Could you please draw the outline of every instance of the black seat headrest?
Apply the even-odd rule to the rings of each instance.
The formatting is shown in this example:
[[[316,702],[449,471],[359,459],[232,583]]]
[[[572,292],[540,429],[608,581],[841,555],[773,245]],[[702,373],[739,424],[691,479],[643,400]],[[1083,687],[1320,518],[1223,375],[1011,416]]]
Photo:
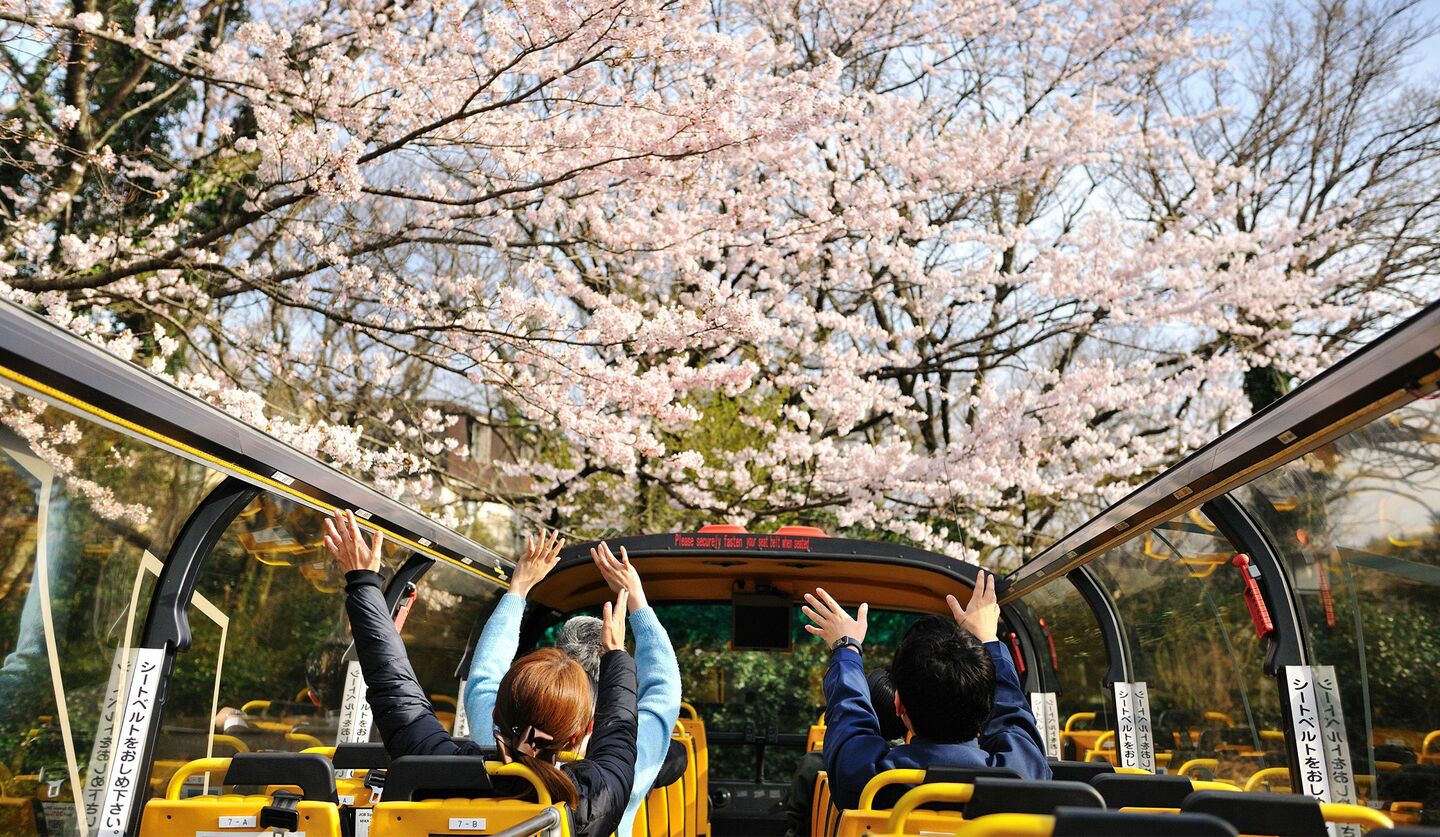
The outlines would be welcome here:
[[[1204,813],[1219,817],[1229,823],[1242,833],[1273,835],[1280,837],[1324,837],[1327,831],[1319,803],[1311,797],[1295,794],[1218,791],[1195,791],[1187,797],[1181,807],[1183,812]]]
[[[232,785],[291,785],[299,787],[306,800],[335,803],[338,799],[335,786],[334,769],[329,760],[318,754],[265,752],[261,753],[239,753],[232,757],[223,782]]]
[[[973,781],[974,789],[970,801],[965,804],[963,813],[966,820],[994,813],[1049,814],[1058,807],[1065,806],[1105,808],[1104,800],[1092,786],[1081,782],[1025,780],[985,777],[978,777]]]
[[[388,801],[418,801],[425,798],[452,797],[480,798],[494,795],[494,785],[486,768],[484,759],[474,756],[403,756],[391,762],[385,777],[384,798]]]
[[[390,759],[383,743],[343,743],[336,746],[332,762],[337,770],[383,769],[389,765]]]
[[[1071,781],[1088,782],[1095,776],[1107,773],[1114,773],[1114,767],[1106,762],[1050,761],[1049,765],[1052,772],[1052,779],[1059,781]]]
[[[1116,809],[1130,807],[1179,808],[1195,788],[1187,777],[1178,775],[1149,775],[1110,773],[1097,775],[1089,782],[1104,798],[1107,808]]]
[[[1079,808],[1061,807],[1054,811],[1055,821],[1051,837],[1152,837],[1159,834],[1168,837],[1236,837],[1238,831],[1222,819],[1204,814],[1125,812]]]
[[[680,779],[686,771],[689,761],[688,752],[682,742],[672,739],[665,758],[653,783],[651,788],[660,788],[667,787]]]

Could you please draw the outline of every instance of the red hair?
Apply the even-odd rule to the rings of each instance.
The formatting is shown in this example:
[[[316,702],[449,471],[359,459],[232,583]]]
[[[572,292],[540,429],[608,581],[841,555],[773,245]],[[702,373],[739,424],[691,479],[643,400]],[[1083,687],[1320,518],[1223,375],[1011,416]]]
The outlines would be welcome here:
[[[494,713],[497,741],[506,756],[528,767],[538,775],[554,800],[565,802],[573,808],[579,799],[573,780],[554,764],[561,749],[572,748],[582,740],[593,720],[593,702],[589,677],[578,663],[556,648],[545,648],[529,653],[515,662],[499,684]]]

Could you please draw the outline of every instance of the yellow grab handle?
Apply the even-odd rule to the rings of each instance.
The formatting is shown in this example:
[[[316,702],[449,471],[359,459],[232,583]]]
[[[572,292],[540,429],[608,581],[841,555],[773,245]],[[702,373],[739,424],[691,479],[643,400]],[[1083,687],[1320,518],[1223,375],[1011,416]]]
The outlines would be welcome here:
[[[267,700],[251,700],[242,705],[241,712],[249,714],[253,711],[262,711],[266,709],[271,705],[271,701]]]
[[[1394,822],[1387,816],[1379,811],[1361,805],[1338,803],[1321,803],[1321,813],[1326,822],[1360,825],[1364,831],[1380,828],[1394,828]]]
[[[1002,813],[984,816],[974,820],[962,823],[960,828],[955,832],[958,837],[1050,837],[1054,827],[1054,817],[1050,815],[1039,815]]]
[[[1244,791],[1253,791],[1261,785],[1279,777],[1283,777],[1286,783],[1290,784],[1291,780],[1289,768],[1281,767],[1262,768],[1251,775],[1244,785]]]
[[[487,762],[486,767],[490,774],[496,776],[515,776],[524,778],[530,782],[536,791],[538,805],[547,806],[553,805],[551,795],[543,782],[536,773],[524,765],[517,763],[509,763]]]
[[[921,769],[891,769],[882,772],[873,777],[867,783],[861,794],[859,802],[859,810],[872,811],[873,800],[881,788],[893,785],[921,785],[925,779],[925,771]]]
[[[1213,790],[1239,792],[1240,788],[1230,783],[1223,781],[1192,780],[1192,785],[1195,790]]]
[[[224,744],[231,747],[238,753],[246,753],[250,752],[248,745],[242,740],[233,736],[222,734],[216,734],[212,737],[214,742]]]
[[[695,720],[701,720],[698,712],[692,704],[683,701],[680,706],[682,712],[688,713],[690,719]]]
[[[1064,732],[1072,732],[1074,724],[1081,721],[1088,722],[1093,722],[1096,718],[1096,712],[1079,712],[1073,714],[1068,717],[1064,728]]]
[[[951,802],[969,802],[975,788],[972,784],[952,783],[931,783],[917,786],[903,795],[891,813],[886,828],[887,832],[904,834],[906,823],[911,813],[920,806],[932,802],[940,801]]]
[[[169,800],[180,800],[179,794],[185,783],[190,777],[204,773],[228,770],[231,762],[231,758],[205,758],[189,762],[182,766],[173,774],[167,787],[165,798]]]
[[[1218,760],[1213,758],[1196,758],[1189,760],[1182,764],[1177,773],[1181,775],[1189,776],[1192,770],[1201,768],[1213,771],[1218,769]]]
[[[302,754],[318,754],[333,760],[336,749],[334,746],[314,746],[301,750]]]

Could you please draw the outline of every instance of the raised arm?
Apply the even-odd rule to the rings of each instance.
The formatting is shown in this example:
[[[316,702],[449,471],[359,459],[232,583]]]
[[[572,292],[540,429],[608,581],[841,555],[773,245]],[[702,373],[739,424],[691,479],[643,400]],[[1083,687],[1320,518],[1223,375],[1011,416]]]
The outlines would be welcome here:
[[[803,612],[813,623],[805,629],[825,641],[833,654],[823,682],[826,704],[826,730],[823,753],[834,800],[840,808],[856,808],[864,785],[877,773],[879,763],[889,751],[889,744],[881,731],[877,714],[871,705],[859,647],[868,631],[868,604],[862,604],[853,619],[822,587],[807,595]]]
[[[414,672],[381,591],[380,560],[383,535],[377,531],[371,543],[367,544],[352,513],[337,511],[333,520],[326,519],[325,545],[346,572],[346,608],[375,723],[392,758],[407,755],[451,755],[478,752],[478,748],[458,745],[441,725]]]
[[[580,806],[587,808],[577,819],[592,822],[590,834],[609,834],[614,832],[625,810],[635,780],[637,715],[635,662],[624,650],[625,617],[627,592],[622,589],[616,603],[606,603],[603,612],[602,646],[604,651],[601,661],[593,733],[584,759],[568,766],[572,776],[580,787]],[[595,822],[596,814],[604,812],[604,822]]]
[[[488,742],[493,730],[493,714],[500,681],[509,669],[517,652],[522,617],[529,592],[558,562],[558,556],[565,543],[557,531],[527,536],[526,548],[513,573],[509,590],[502,598],[484,625],[473,656],[464,698],[473,738],[483,743]]]
[[[638,672],[638,727],[635,789],[648,791],[666,756],[672,731],[680,712],[680,674],[672,642],[647,601],[642,581],[623,546],[618,559],[604,542],[589,552],[612,592],[627,592],[630,625],[635,635],[635,655]]]
[[[995,697],[993,709],[979,735],[978,742],[996,765],[1015,768],[1025,778],[1048,779],[1051,775],[1042,737],[1024,694],[1013,662],[1008,651],[998,637],[999,608],[995,588],[994,576],[981,570],[969,604],[962,608],[955,596],[947,596],[947,603],[957,622],[983,642],[995,665]]]

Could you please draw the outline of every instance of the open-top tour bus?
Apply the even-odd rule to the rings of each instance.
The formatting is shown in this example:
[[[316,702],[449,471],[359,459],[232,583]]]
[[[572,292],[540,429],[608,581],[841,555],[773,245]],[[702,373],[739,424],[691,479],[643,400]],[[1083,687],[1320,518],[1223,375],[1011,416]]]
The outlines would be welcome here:
[[[0,304],[0,381],[7,389],[0,456],[0,833],[9,834],[565,833],[569,827],[542,793],[535,802],[463,797],[422,801],[425,778],[409,775],[376,747],[344,616],[342,578],[320,544],[323,515],[340,506],[387,534],[386,598],[441,721],[484,742],[489,720],[465,719],[459,696],[478,632],[506,586],[516,534],[505,510],[480,506],[467,538],[24,311]],[[1440,306],[1435,304],[1110,506],[1001,578],[1002,639],[1011,649],[1059,778],[1086,782],[1079,797],[942,772],[886,780],[922,785],[890,809],[834,810],[822,775],[812,797],[796,802],[809,833],[1067,833],[1077,815],[1035,816],[1064,803],[1135,809],[1191,826],[1204,810],[1244,833],[1282,833],[1278,820],[1352,833],[1393,824],[1440,824],[1440,334]],[[852,540],[804,526],[754,532],[719,524],[698,531],[610,538],[633,559],[679,656],[685,704],[675,734],[689,755],[683,777],[651,793],[636,833],[675,836],[785,833],[793,777],[808,752],[824,750],[822,679],[829,652],[803,630],[799,595],[822,584],[844,604],[870,603],[867,666],[887,662],[905,629],[919,614],[946,613],[945,594],[968,597],[976,567],[899,543]],[[594,612],[611,596],[580,543],[531,594],[519,645],[545,645],[569,615]],[[992,816],[925,810],[937,801],[970,808],[984,796]]]

